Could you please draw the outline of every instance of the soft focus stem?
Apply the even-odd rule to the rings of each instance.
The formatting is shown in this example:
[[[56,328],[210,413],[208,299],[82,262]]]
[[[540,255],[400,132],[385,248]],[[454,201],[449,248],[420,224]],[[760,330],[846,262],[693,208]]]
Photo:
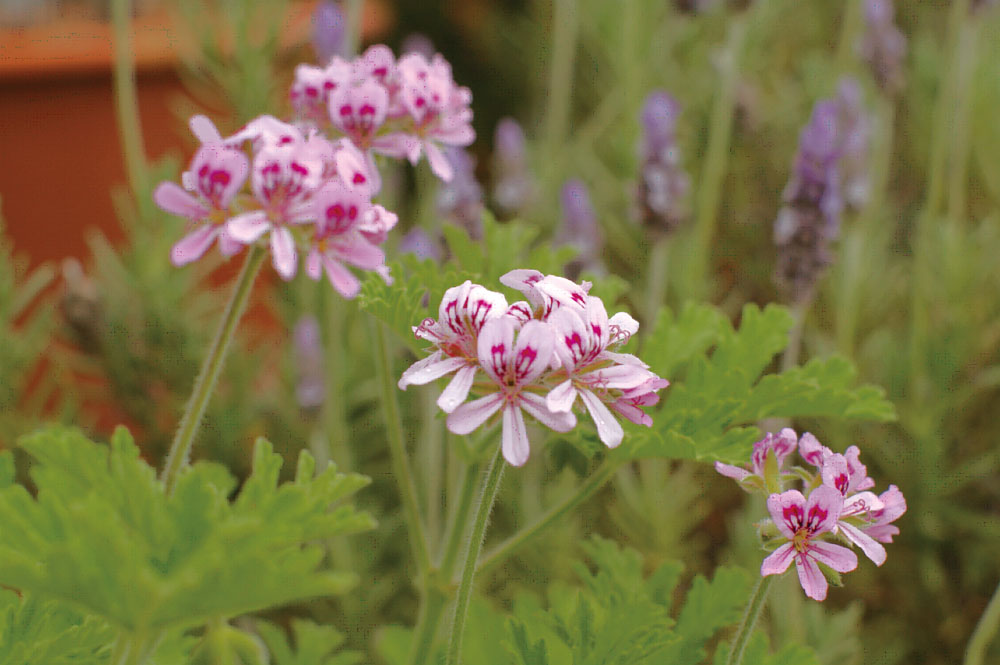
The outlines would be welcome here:
[[[402,506],[411,548],[418,570],[418,576],[422,581],[431,566],[428,546],[418,506],[418,499],[412,471],[405,447],[399,408],[396,392],[397,388],[390,371],[388,346],[383,326],[379,321],[371,320],[376,342],[375,364],[377,373],[381,381],[383,406],[385,410],[387,436],[389,444],[393,470],[399,487]]]
[[[344,57],[349,59],[358,53],[361,43],[361,37],[364,0],[347,0],[346,5],[346,28],[343,45]]]
[[[999,584],[990,601],[975,627],[968,643],[964,659],[963,665],[983,665],[987,648],[1000,629],[1000,586]]]
[[[548,89],[548,103],[545,119],[545,138],[550,148],[561,145],[565,138],[569,119],[571,96],[573,85],[573,67],[579,23],[578,19],[577,0],[553,0],[553,12],[552,61],[550,65]],[[556,154],[554,150],[547,154]]]
[[[613,460],[608,457],[576,492],[551,508],[531,525],[519,531],[486,554],[479,563],[477,571],[483,573],[493,568],[553,524],[561,520],[571,511],[591,497],[612,478],[620,465],[617,459]]]
[[[720,87],[716,95],[710,119],[708,143],[699,181],[696,205],[697,209],[689,275],[689,296],[700,298],[710,291],[709,286],[710,277],[708,268],[710,247],[714,235],[720,202],[722,185],[726,175],[731,139],[736,91],[744,47],[748,15],[742,14],[732,19],[726,45],[721,58]]]
[[[972,82],[977,60],[977,50],[981,21],[974,17],[964,21],[958,38],[956,58],[958,62],[956,104],[954,119],[951,123],[953,135],[950,144],[948,195],[947,217],[953,223],[958,223],[966,211],[967,173],[970,139],[970,117],[974,89]]]
[[[168,454],[162,476],[166,494],[171,493],[181,471],[187,463],[192,445],[222,369],[229,347],[246,306],[256,277],[267,253],[262,247],[252,246],[249,251],[219,325],[218,330],[206,356],[179,424]]]
[[[742,662],[745,649],[753,632],[756,623],[765,605],[768,592],[775,576],[762,576],[757,582],[749,600],[742,620],[732,644],[725,665],[738,665]]]
[[[648,298],[645,309],[646,323],[650,328],[655,324],[659,310],[663,303],[667,290],[668,270],[670,247],[670,236],[659,232],[653,240],[653,244],[651,248],[648,271],[648,281],[646,289]]]
[[[111,15],[114,38],[114,86],[117,118],[129,183],[134,195],[138,195],[146,190],[146,162],[140,122],[133,55],[134,49],[130,23],[131,0],[111,0]]]
[[[505,466],[501,445],[497,447],[496,452],[490,464],[478,503],[470,536],[460,584],[458,592],[446,660],[446,665],[459,665],[461,647],[468,607],[471,597],[473,582],[476,570],[476,565],[482,546],[489,516],[496,498]]]

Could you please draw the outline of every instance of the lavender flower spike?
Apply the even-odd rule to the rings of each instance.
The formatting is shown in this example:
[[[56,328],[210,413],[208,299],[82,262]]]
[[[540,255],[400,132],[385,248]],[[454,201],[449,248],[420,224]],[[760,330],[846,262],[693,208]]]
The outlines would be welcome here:
[[[665,91],[655,91],[647,97],[641,113],[643,136],[639,149],[642,162],[637,194],[639,215],[645,225],[670,233],[688,216],[684,201],[689,189],[689,178],[680,167],[680,154],[676,143],[675,128],[681,106]]]
[[[841,150],[840,167],[843,183],[845,204],[851,210],[858,211],[865,205],[869,195],[869,172],[868,168],[871,127],[870,117],[862,102],[862,89],[857,80],[846,76],[839,83],[836,101],[840,110],[840,140]]]
[[[468,232],[473,239],[479,239],[482,235],[483,191],[475,176],[476,160],[469,152],[454,146],[449,146],[444,149],[445,156],[450,163],[454,172],[453,178],[448,182],[444,182],[438,190],[437,201],[437,209],[439,214],[453,221]]]
[[[519,124],[512,118],[503,118],[497,124],[494,137],[494,160],[495,178],[493,192],[493,198],[500,209],[507,214],[516,214],[528,205],[533,196],[533,184],[528,165],[525,135]]]
[[[838,234],[843,205],[838,167],[839,147],[839,107],[833,100],[823,100],[815,105],[809,123],[801,133],[792,176],[783,194],[784,205],[774,223],[774,239],[779,252],[776,280],[795,302],[807,302],[812,296],[816,282],[832,260],[830,244]]]
[[[904,84],[903,63],[906,53],[906,39],[893,22],[894,7],[891,0],[864,0],[866,28],[859,47],[860,55],[869,66],[877,84],[886,95],[894,95],[901,91]]]
[[[321,408],[326,396],[326,387],[323,373],[324,363],[319,323],[313,315],[305,315],[295,325],[293,335],[298,381],[296,387],[296,398],[303,411],[313,412]]]
[[[317,5],[312,18],[313,25],[312,38],[312,44],[317,56],[318,62],[325,65],[341,52],[344,43],[345,31],[345,18],[338,4],[330,0],[323,0]]]
[[[574,247],[580,252],[568,271],[573,278],[581,269],[599,267],[601,250],[603,245],[603,240],[597,217],[586,186],[581,180],[573,179],[566,182],[561,190],[562,224],[554,240],[556,245],[569,245]]]

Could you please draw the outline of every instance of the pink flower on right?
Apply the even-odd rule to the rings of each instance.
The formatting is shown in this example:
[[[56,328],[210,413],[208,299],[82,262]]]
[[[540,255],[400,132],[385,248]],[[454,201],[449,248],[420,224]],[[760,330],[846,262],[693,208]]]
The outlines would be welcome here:
[[[876,484],[860,461],[860,449],[852,445],[842,454],[833,452],[810,433],[803,434],[797,445],[799,456],[812,469],[796,465],[784,471],[785,461],[795,450],[796,433],[787,427],[777,436],[769,433],[755,445],[749,470],[717,462],[716,467],[721,474],[737,480],[744,490],[768,494],[767,505],[771,520],[762,525],[762,532],[769,535],[766,547],[773,552],[762,561],[760,572],[764,576],[784,573],[794,560],[800,583],[807,596],[818,601],[826,599],[829,583],[824,567],[841,574],[857,568],[858,558],[849,546],[856,546],[876,565],[881,566],[888,556],[882,543],[889,543],[900,530],[892,523],[907,511],[903,493],[894,484],[879,496],[870,491]],[[765,459],[773,449],[776,458],[765,464]],[[802,491],[786,486],[801,481]]]

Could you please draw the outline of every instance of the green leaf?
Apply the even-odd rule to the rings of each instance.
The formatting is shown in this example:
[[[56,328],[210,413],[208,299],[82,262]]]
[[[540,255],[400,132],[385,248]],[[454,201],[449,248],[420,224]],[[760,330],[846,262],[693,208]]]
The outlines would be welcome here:
[[[276,625],[266,622],[258,622],[256,627],[271,655],[270,665],[353,665],[361,661],[362,657],[360,653],[351,651],[338,652],[344,641],[344,635],[331,626],[319,625],[307,620],[292,619],[292,638],[290,641],[284,631]]]
[[[115,632],[107,622],[87,615],[56,601],[44,601],[31,594],[20,597],[12,591],[0,590],[0,665],[104,665],[110,656],[110,646],[115,638]]]
[[[226,618],[306,598],[343,592],[355,582],[353,574],[323,569],[324,550],[315,543],[337,536],[372,528],[372,518],[340,502],[369,482],[361,476],[339,474],[333,464],[314,476],[311,457],[303,456],[296,482],[277,484],[281,459],[263,439],[255,444],[254,470],[233,502],[228,498],[236,482],[218,465],[198,462],[184,472],[170,498],[124,428],[115,431],[110,447],[92,443],[75,430],[51,428],[22,439],[21,446],[35,459],[30,473],[39,491],[36,499],[18,484],[0,490],[0,584],[69,602],[130,631],[144,633],[199,625],[212,618]]]
[[[719,567],[710,583],[702,576],[695,577],[679,616],[676,629],[681,641],[671,646],[670,655],[664,661],[680,664],[701,662],[705,655],[704,647],[708,639],[720,629],[739,621],[749,594],[751,583],[748,574],[739,569]]]

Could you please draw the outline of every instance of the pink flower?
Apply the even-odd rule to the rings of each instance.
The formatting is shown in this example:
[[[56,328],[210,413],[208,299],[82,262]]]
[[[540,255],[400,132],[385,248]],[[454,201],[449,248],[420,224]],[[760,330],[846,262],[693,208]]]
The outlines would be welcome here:
[[[536,270],[524,269],[515,269],[500,277],[500,282],[511,288],[521,291],[529,301],[517,311],[519,319],[526,311],[531,316],[545,321],[555,308],[562,306],[575,307],[582,311],[587,305],[587,294],[592,285],[589,281],[578,284],[561,276],[545,275]],[[634,319],[628,318],[634,323]]]
[[[569,412],[578,395],[597,427],[599,439],[611,449],[621,444],[625,432],[608,407],[608,403],[615,404],[630,390],[643,389],[639,395],[627,397],[637,409],[639,396],[643,399],[667,384],[633,356],[608,352],[608,346],[612,341],[607,313],[601,300],[590,296],[582,313],[574,307],[559,307],[547,318],[555,332],[555,353],[567,376],[566,380],[551,390],[546,397],[546,404],[553,413]],[[649,382],[657,380],[663,383],[654,389]]]
[[[334,57],[326,68],[303,64],[298,65],[295,70],[295,79],[290,89],[289,95],[291,103],[298,117],[317,124],[324,124],[329,121],[328,112],[328,102],[331,93],[341,87],[351,79],[352,65],[338,57]]]
[[[298,262],[294,236],[289,226],[310,222],[316,217],[310,199],[322,182],[326,166],[323,152],[330,145],[318,136],[306,141],[297,133],[287,141],[266,131],[256,135],[263,143],[254,158],[251,179],[252,190],[261,208],[233,217],[228,224],[229,233],[237,240],[247,244],[255,242],[265,233],[270,232],[270,246],[274,268],[284,280],[294,277]]]
[[[530,455],[530,446],[522,411],[526,411],[541,423],[558,432],[567,432],[575,426],[576,420],[572,412],[554,413],[548,408],[545,398],[538,392],[544,388],[537,382],[552,362],[554,350],[554,333],[548,324],[538,321],[528,321],[517,333],[515,321],[509,317],[492,318],[484,324],[478,338],[477,349],[480,365],[492,383],[492,392],[456,408],[447,418],[447,426],[454,434],[468,434],[475,430],[494,414],[502,409],[502,451],[506,461],[515,466],[522,466]]]
[[[444,181],[450,181],[453,175],[453,168],[442,152],[439,144],[462,146],[470,145],[476,136],[471,126],[472,111],[470,107],[471,93],[467,88],[457,86],[452,77],[451,67],[439,54],[434,56],[429,63],[422,54],[410,53],[399,60],[398,67],[401,102],[413,123],[413,132],[418,140],[409,157],[414,164],[423,150],[433,172]]]
[[[749,467],[745,468],[719,462],[715,462],[715,468],[718,473],[736,480],[746,490],[767,488],[773,491],[780,488],[779,478],[784,462],[791,453],[795,452],[798,442],[796,432],[789,428],[785,428],[777,435],[768,432],[764,438],[754,443]]]
[[[819,601],[826,599],[828,582],[817,564],[822,563],[841,573],[849,572],[857,567],[857,557],[849,548],[823,541],[818,537],[834,529],[843,506],[843,496],[833,488],[821,485],[810,493],[808,500],[797,489],[770,495],[767,502],[768,509],[778,529],[788,542],[781,545],[761,563],[761,576],[784,573],[794,559],[800,583],[807,596]]]
[[[361,232],[362,219],[369,213],[370,203],[363,194],[349,187],[337,178],[325,183],[311,201],[317,223],[310,250],[306,260],[306,273],[311,278],[317,281],[324,270],[333,287],[346,298],[354,298],[360,290],[360,282],[344,265],[345,263],[367,270],[377,270],[384,265],[384,253]]]
[[[799,442],[799,452],[801,457],[810,464],[818,468],[822,466],[824,461],[829,455],[833,454],[829,448],[821,444],[815,436],[810,433],[806,432],[802,436]]]
[[[329,117],[334,126],[343,133],[361,149],[371,148],[379,130],[385,122],[389,103],[388,93],[384,86],[372,79],[368,79],[359,83],[340,86],[330,94]]]
[[[218,239],[221,253],[228,256],[237,253],[241,246],[228,235],[226,224],[230,217],[232,201],[247,179],[249,166],[246,156],[217,142],[203,144],[194,156],[190,169],[183,178],[191,192],[185,190],[173,182],[161,182],[152,195],[157,205],[165,211],[185,217],[189,220],[194,229],[172,247],[171,260],[175,265],[180,266],[200,258],[212,243]]]
[[[857,446],[850,446],[844,454],[834,453],[825,456],[820,471],[823,483],[837,489],[844,497],[874,487],[874,480],[867,476],[866,466],[862,464],[859,459],[860,451]]]
[[[890,487],[878,497],[881,507],[872,510],[868,515],[873,521],[862,528],[869,536],[882,543],[893,543],[893,536],[899,534],[899,529],[892,523],[906,512],[907,508],[905,498],[897,486],[891,484]]]
[[[436,402],[445,413],[451,413],[466,400],[480,366],[478,340],[483,327],[488,321],[501,317],[507,309],[505,296],[468,281],[446,290],[439,307],[439,317],[437,321],[429,319],[413,329],[416,336],[433,343],[437,349],[429,357],[417,362],[405,371],[398,383],[398,388],[405,390],[410,384],[422,385],[452,373],[458,372]]]

